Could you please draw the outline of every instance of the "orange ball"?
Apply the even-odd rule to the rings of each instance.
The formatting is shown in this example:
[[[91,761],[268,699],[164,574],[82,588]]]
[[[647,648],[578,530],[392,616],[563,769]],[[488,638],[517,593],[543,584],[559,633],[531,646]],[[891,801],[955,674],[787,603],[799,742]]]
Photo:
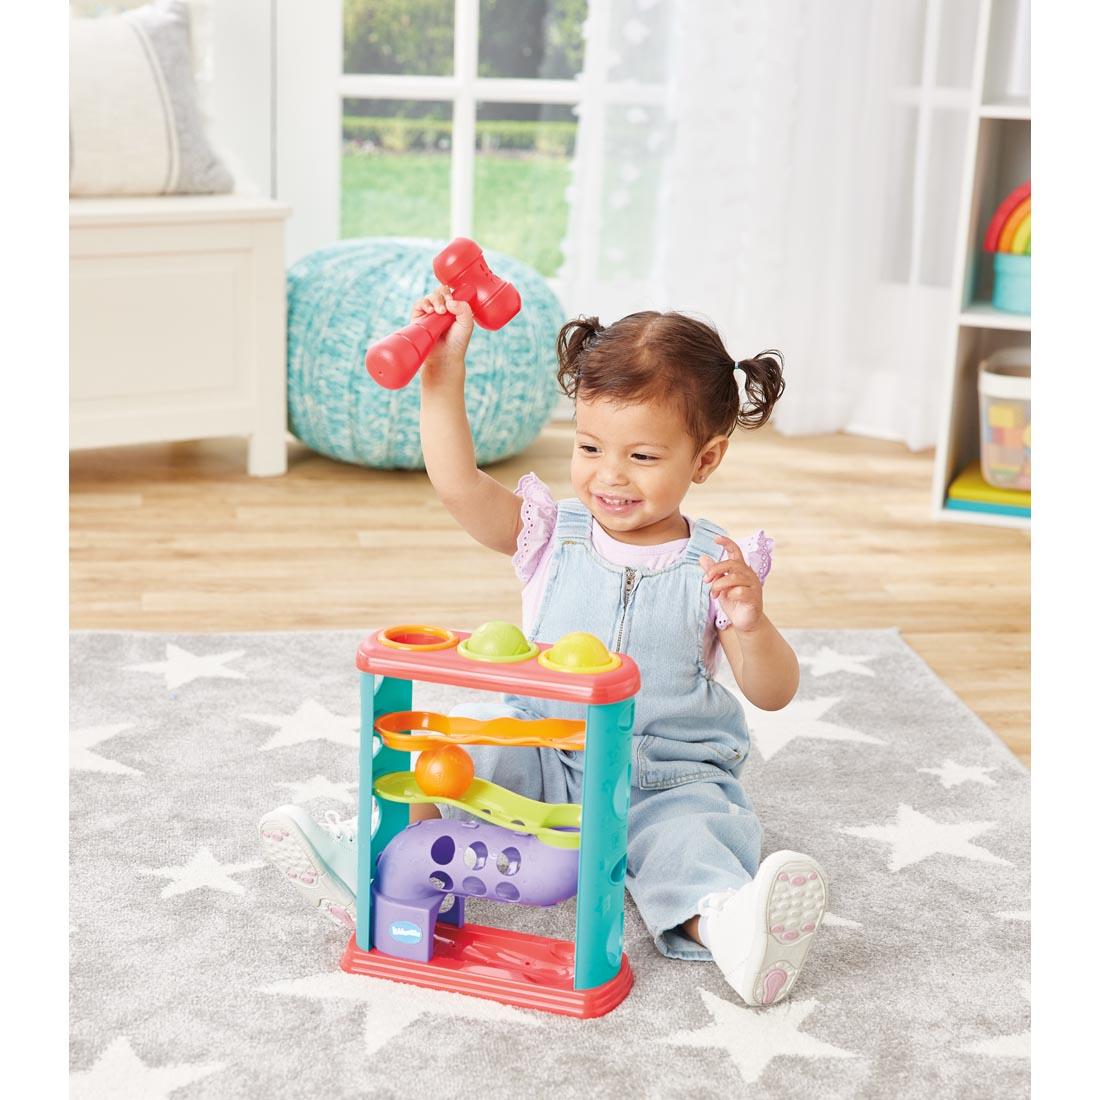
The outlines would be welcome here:
[[[415,776],[418,784],[425,795],[460,799],[469,787],[474,777],[474,767],[472,759],[465,750],[455,745],[451,745],[421,752],[415,767]]]

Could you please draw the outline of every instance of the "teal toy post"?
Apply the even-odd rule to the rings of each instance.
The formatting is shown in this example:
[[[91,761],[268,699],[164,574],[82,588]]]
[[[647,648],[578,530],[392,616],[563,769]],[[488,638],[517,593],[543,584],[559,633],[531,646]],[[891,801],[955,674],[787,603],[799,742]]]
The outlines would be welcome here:
[[[375,677],[367,673],[360,673],[360,711],[361,715],[359,756],[360,796],[358,815],[358,831],[357,876],[359,884],[370,884],[374,878],[377,858],[390,840],[409,825],[408,804],[380,800],[380,820],[377,833],[372,836],[373,792],[375,779],[389,773],[409,770],[410,753],[393,750],[383,743],[375,754],[374,724],[376,716],[394,711],[407,711],[411,705],[412,687],[411,681],[383,678],[375,690]],[[370,888],[358,890],[355,941],[362,950],[369,951],[373,946],[371,934]]]
[[[592,634],[568,633],[553,646],[529,641],[512,625],[492,621],[470,634],[434,626],[404,625],[377,631],[359,645],[361,729],[355,930],[340,962],[343,970],[580,1018],[606,1014],[628,995],[634,976],[622,948],[634,697],[640,688],[640,671],[628,655],[612,653]],[[479,776],[463,745],[585,752],[580,805],[541,803]],[[577,718],[472,718],[413,710],[413,686],[418,681],[574,703]],[[466,922],[468,900],[547,907],[577,897],[573,942]],[[448,805],[463,811],[462,819],[427,817],[410,824],[410,804]],[[411,752],[420,754],[415,770],[410,770]],[[372,836],[375,797],[380,807]]]
[[[616,703],[587,708],[585,767],[582,789],[582,823],[575,933],[575,989],[595,988],[614,977],[622,958],[628,810],[630,803],[630,751],[634,709],[633,698]]]

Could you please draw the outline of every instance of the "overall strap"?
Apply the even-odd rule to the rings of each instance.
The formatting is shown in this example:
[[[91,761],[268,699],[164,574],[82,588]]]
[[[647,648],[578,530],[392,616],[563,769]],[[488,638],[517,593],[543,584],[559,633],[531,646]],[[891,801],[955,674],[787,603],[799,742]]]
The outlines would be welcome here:
[[[564,541],[590,541],[592,516],[578,498],[570,498],[559,502],[555,530],[555,541],[558,546]]]
[[[726,533],[723,529],[705,519],[698,519],[693,521],[692,534],[683,559],[692,563],[698,563],[699,557],[704,554],[718,561],[725,549],[717,541],[717,537],[721,536],[725,537]]]

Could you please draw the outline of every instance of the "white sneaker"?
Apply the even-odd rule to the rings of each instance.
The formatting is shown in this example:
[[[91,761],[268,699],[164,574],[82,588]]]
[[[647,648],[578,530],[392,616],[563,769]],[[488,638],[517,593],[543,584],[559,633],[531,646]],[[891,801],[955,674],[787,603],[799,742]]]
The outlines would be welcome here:
[[[710,895],[701,902],[701,923],[709,949],[728,982],[748,1005],[771,1005],[783,999],[791,992],[827,908],[827,884],[824,872],[812,857],[791,851],[779,851],[764,859],[753,881],[737,891]]]
[[[259,822],[259,834],[264,854],[296,889],[311,907],[317,908],[336,924],[351,929],[355,928],[357,869],[356,843],[357,819],[340,820],[334,811],[328,811],[323,821],[317,822],[300,806],[287,805],[270,812]]]

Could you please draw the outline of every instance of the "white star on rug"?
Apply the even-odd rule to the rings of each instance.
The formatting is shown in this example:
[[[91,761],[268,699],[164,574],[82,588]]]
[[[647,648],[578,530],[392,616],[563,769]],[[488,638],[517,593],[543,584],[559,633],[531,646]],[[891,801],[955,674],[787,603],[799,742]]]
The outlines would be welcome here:
[[[822,925],[845,927],[858,929],[862,928],[862,924],[849,919],[838,916],[830,912],[826,912],[822,921]]]
[[[534,1013],[521,1011],[514,1007],[483,999],[337,971],[277,982],[262,989],[267,993],[295,996],[313,1000],[349,1000],[369,1006],[363,1022],[362,1053],[368,1057],[374,1055],[388,1042],[422,1017],[468,1020],[486,1023],[508,1023],[527,1026],[541,1026],[542,1020]],[[426,1027],[432,1028],[440,1026],[432,1020]]]
[[[875,672],[865,666],[864,662],[875,659],[875,655],[852,656],[839,653],[829,647],[824,647],[811,655],[800,655],[798,659],[801,666],[807,666],[811,676],[818,677],[838,672],[846,672],[868,677],[875,677]]]
[[[765,711],[755,707],[741,695],[741,700],[754,745],[765,760],[770,759],[790,742],[798,738],[837,741],[846,741],[882,745],[883,741],[857,731],[821,720],[821,716],[830,710],[841,698],[796,699],[780,711]]]
[[[138,770],[90,751],[92,747],[132,727],[133,723],[118,724],[89,727],[72,730],[70,736],[70,769],[76,771],[93,771],[106,773],[140,775]]]
[[[314,700],[305,700],[292,715],[244,715],[250,720],[275,727],[277,731],[265,745],[261,746],[261,751],[304,743],[313,740],[327,740],[353,748],[358,748],[360,719],[358,714],[350,716],[336,716]]]
[[[122,1036],[114,1040],[99,1057],[91,1069],[70,1073],[70,1096],[75,1100],[116,1100],[121,1097],[140,1097],[144,1100],[167,1100],[171,1093],[222,1069],[224,1063],[178,1063],[155,1067],[146,1064],[134,1053],[129,1038]]]
[[[665,1039],[671,1045],[696,1048],[714,1048],[724,1051],[737,1068],[745,1084],[755,1083],[773,1059],[784,1055],[808,1058],[832,1057],[849,1058],[856,1054],[821,1041],[799,1030],[802,1023],[817,1006],[817,1000],[788,1000],[763,1010],[736,1005],[700,988],[700,994],[713,1022],[695,1031],[682,1031]]]
[[[153,869],[139,869],[139,874],[170,879],[170,883],[161,892],[161,899],[203,888],[208,888],[239,895],[245,892],[244,887],[229,876],[245,871],[259,869],[267,866],[264,861],[233,864],[221,864],[206,846],[201,846],[187,864]]]
[[[1029,1030],[1012,1035],[1001,1036],[979,1041],[960,1048],[962,1052],[1002,1058],[1030,1058],[1031,1036]],[[1030,985],[1026,980],[1016,979],[1024,997],[1030,1002]]]
[[[304,782],[279,782],[278,786],[292,791],[291,801],[296,804],[303,804],[314,799],[325,799],[339,801],[350,805],[355,801],[354,796],[350,793],[352,788],[358,788],[358,782],[335,783],[320,775],[316,775]]]
[[[1003,921],[1014,921],[1031,922],[1032,918],[1030,911],[1003,911],[995,913],[995,916]]]
[[[215,654],[200,655],[191,653],[171,643],[166,643],[166,659],[162,661],[126,666],[128,671],[139,671],[164,674],[166,688],[169,692],[198,678],[217,678],[246,679],[244,673],[224,667],[225,663],[244,655],[245,651],[241,650]]]
[[[973,782],[988,786],[996,786],[995,782],[986,773],[998,770],[994,767],[966,766],[947,759],[940,768],[919,768],[919,772],[935,775],[939,777],[944,788],[949,789],[967,782]]]
[[[1009,866],[1014,864],[970,843],[970,839],[996,826],[998,822],[981,822],[941,823],[916,811],[908,805],[899,804],[895,824],[842,828],[841,833],[885,843],[892,847],[888,865],[889,871],[895,872],[935,854],[941,853],[967,859]]]

